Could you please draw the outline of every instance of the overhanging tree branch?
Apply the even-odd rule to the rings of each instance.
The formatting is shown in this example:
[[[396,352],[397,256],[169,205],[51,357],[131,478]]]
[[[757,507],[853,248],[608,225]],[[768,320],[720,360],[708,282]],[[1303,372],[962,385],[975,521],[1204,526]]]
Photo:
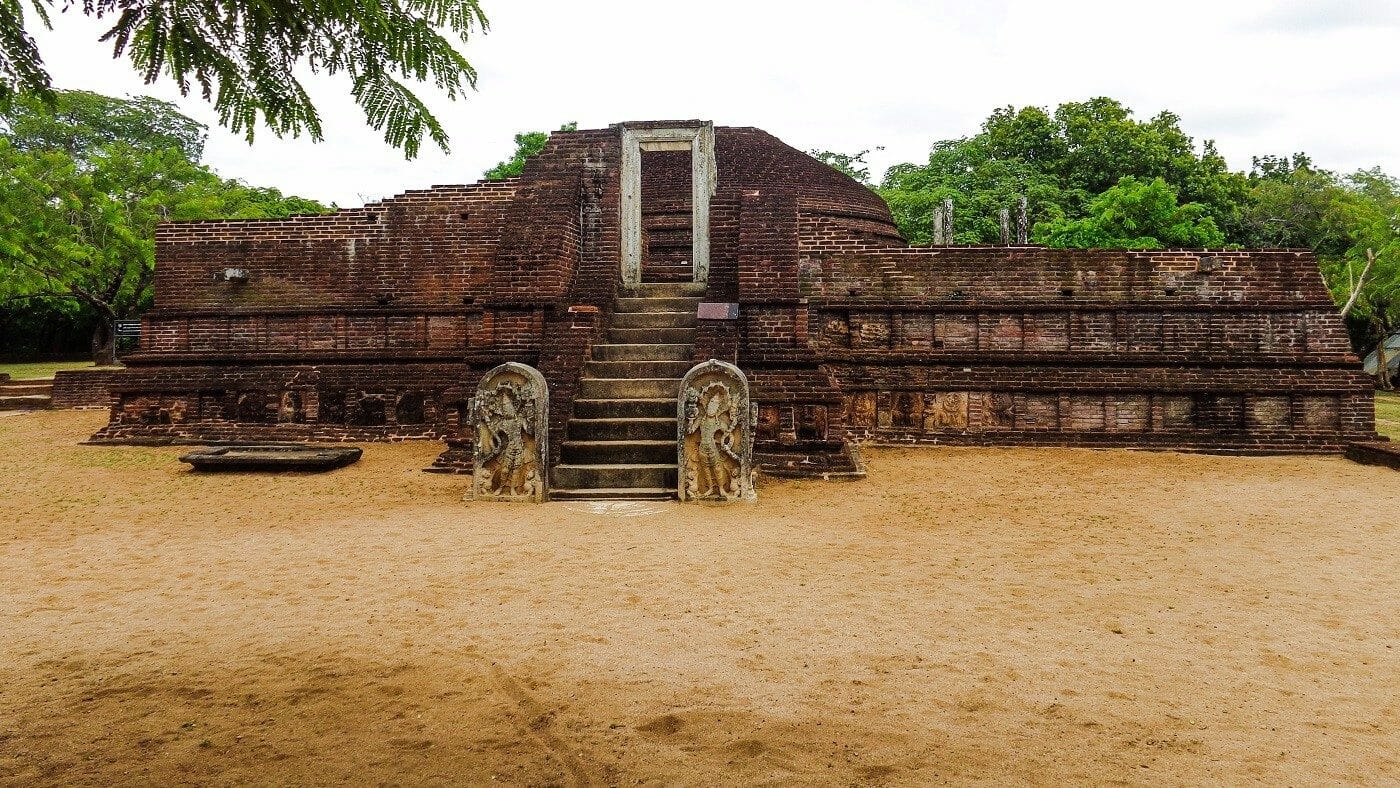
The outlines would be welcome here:
[[[410,159],[416,155],[425,134],[446,151],[448,135],[420,97],[405,84],[425,81],[455,100],[476,86],[477,72],[458,50],[472,34],[489,30],[489,23],[477,0],[204,0],[82,0],[80,7],[87,16],[115,19],[101,40],[112,43],[115,57],[126,56],[148,84],[168,77],[185,96],[194,88],[217,111],[222,125],[252,141],[257,127],[264,126],[276,135],[322,137],[321,118],[295,70],[348,75],[352,94],[365,113],[367,122]],[[19,95],[37,95],[52,103],[54,95],[38,49],[24,30],[23,0],[0,0],[0,111]],[[47,24],[53,0],[29,0],[41,23]]]

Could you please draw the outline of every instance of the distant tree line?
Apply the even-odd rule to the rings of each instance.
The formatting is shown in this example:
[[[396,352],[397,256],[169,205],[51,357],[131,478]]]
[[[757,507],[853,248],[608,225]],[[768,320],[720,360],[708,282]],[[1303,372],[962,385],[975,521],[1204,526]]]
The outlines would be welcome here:
[[[154,263],[154,229],[157,222],[174,220],[267,218],[328,211],[322,203],[223,178],[201,162],[206,127],[178,112],[172,104],[150,98],[119,99],[81,91],[58,91],[52,105],[35,98],[16,98],[0,116],[0,358],[10,360],[89,353],[100,364],[114,361],[114,322],[137,314],[151,304]]]

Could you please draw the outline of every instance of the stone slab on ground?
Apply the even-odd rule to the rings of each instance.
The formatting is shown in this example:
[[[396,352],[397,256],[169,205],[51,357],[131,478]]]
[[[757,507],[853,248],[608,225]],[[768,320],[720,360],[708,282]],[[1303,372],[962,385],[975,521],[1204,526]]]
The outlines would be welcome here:
[[[1346,458],[1362,464],[1384,466],[1400,471],[1400,443],[1382,441],[1374,442],[1355,442],[1348,444],[1344,452]]]
[[[187,453],[179,458],[181,462],[190,463],[197,471],[326,471],[352,464],[360,459],[363,451],[357,447],[328,447],[285,445],[244,445],[208,448]]]

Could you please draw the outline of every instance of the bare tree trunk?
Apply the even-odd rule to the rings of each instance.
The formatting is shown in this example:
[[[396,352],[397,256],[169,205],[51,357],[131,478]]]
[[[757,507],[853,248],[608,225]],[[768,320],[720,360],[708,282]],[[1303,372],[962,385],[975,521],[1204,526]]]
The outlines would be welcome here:
[[[1385,391],[1393,391],[1394,387],[1389,370],[1386,344],[1390,333],[1383,331],[1381,338],[1377,346],[1377,366],[1376,375],[1378,389]]]
[[[116,344],[115,327],[113,319],[104,315],[99,317],[92,336],[91,350],[94,363],[99,366],[116,366]]]
[[[1373,250],[1369,248],[1366,250],[1367,262],[1359,277],[1352,286],[1352,289],[1348,299],[1341,311],[1341,315],[1344,319],[1354,306],[1363,289],[1367,275],[1371,269],[1375,261],[1375,255]],[[1350,263],[1348,263],[1348,272],[1350,276]]]

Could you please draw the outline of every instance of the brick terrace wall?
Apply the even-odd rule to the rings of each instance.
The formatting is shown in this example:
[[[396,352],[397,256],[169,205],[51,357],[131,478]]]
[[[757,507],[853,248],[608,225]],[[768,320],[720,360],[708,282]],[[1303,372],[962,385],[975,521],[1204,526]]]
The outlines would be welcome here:
[[[508,359],[539,366],[541,346],[564,347],[544,337],[568,315],[568,296],[583,255],[616,254],[616,229],[604,227],[601,200],[616,199],[616,164],[608,165],[607,144],[616,134],[605,130],[557,136],[520,179],[411,192],[361,209],[277,221],[201,222],[164,225],[157,231],[157,306],[144,319],[141,351],[128,357],[133,375],[113,392],[111,425],[95,437],[114,440],[177,439],[365,439],[434,438],[462,433],[457,411],[484,371]],[[228,267],[248,270],[248,282],[225,282],[215,276]],[[580,238],[585,225],[593,237]]]
[[[465,298],[480,298],[491,274],[491,264],[509,206],[520,187],[516,180],[407,192],[378,203],[321,216],[299,216],[281,220],[211,221],[160,224],[156,234],[155,316],[196,312],[204,314],[292,307],[372,308],[386,299],[398,308],[460,306]],[[230,267],[247,269],[251,277],[244,283],[221,281],[216,275]]]
[[[109,425],[93,437],[100,442],[161,439],[185,442],[219,440],[393,440],[413,438],[440,439],[457,433],[467,401],[484,371],[459,362],[426,364],[407,362],[398,365],[372,364],[291,365],[287,364],[158,366],[130,372],[110,384],[111,419]]]
[[[786,308],[777,298],[749,309],[741,358],[756,374],[761,423],[779,444],[822,434],[882,442],[1120,446],[1228,451],[1337,451],[1344,443],[1374,434],[1372,394],[1310,253],[1290,250],[1254,252],[1053,250],[1038,247],[898,249],[853,227],[834,232],[829,217],[801,217],[801,302]],[[815,385],[809,397],[799,375],[814,360],[840,390],[841,406],[830,407],[830,389]]]
[[[496,355],[497,336],[506,335],[517,347],[538,348],[541,314],[516,310],[501,315],[480,305],[489,295],[494,259],[519,180],[412,191],[363,208],[278,220],[193,222],[161,225],[157,230],[156,305],[144,318],[140,351],[125,358],[131,370],[112,391],[112,421],[98,439],[356,439],[436,436],[452,430],[444,392],[469,382],[473,354],[485,368]],[[247,270],[247,282],[225,281],[220,275],[227,267]],[[455,370],[451,382],[441,379],[443,369]]]
[[[110,403],[110,386],[125,375],[125,369],[84,369],[82,370],[62,370],[55,372],[52,393],[52,403],[54,408],[105,407]]]

